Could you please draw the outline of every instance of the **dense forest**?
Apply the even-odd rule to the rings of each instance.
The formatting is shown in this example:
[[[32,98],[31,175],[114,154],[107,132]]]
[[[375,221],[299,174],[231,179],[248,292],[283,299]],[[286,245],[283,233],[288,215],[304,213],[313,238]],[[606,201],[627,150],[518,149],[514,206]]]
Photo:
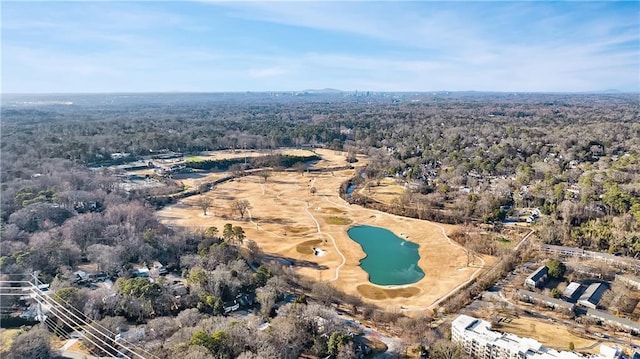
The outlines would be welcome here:
[[[101,166],[115,164],[113,153],[127,153],[129,161],[168,151],[185,154],[221,149],[273,149],[282,147],[315,146],[366,154],[373,160],[354,180],[371,187],[385,177],[406,184],[405,194],[386,210],[416,217],[458,223],[486,223],[498,227],[507,218],[529,208],[539,208],[542,217],[534,224],[537,236],[545,243],[570,245],[640,258],[640,101],[635,94],[505,94],[455,93],[411,94],[401,93],[360,96],[349,94],[318,95],[292,94],[207,94],[4,96],[1,115],[1,270],[4,276],[36,272],[55,289],[57,298],[113,331],[134,323],[147,323],[154,333],[143,348],[157,357],[215,358],[296,358],[302,353],[354,358],[357,349],[331,304],[399,325],[417,343],[429,338],[436,359],[439,352],[456,351],[418,320],[381,313],[337,292],[325,283],[312,283],[297,277],[289,270],[262,260],[260,249],[243,235],[242,228],[212,228],[202,233],[165,227],[157,220],[147,196],[124,193],[117,185],[117,178]],[[188,290],[176,301],[175,288],[166,283],[150,283],[131,274],[135,264],[159,261],[186,280]],[[106,275],[117,279],[115,296],[74,284],[72,269],[82,263],[95,263]],[[223,316],[225,303],[245,295],[255,296],[256,312],[241,321]],[[280,308],[276,316],[273,308],[292,292],[297,297]],[[271,328],[254,335],[254,329],[269,317]],[[30,357],[15,348],[14,357]]]

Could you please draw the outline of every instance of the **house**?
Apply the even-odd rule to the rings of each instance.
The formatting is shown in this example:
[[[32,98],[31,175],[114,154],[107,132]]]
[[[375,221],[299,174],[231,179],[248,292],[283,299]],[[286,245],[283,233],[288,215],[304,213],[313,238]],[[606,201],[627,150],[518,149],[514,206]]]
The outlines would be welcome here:
[[[133,269],[132,273],[134,277],[141,278],[148,278],[150,274],[150,270],[145,266],[142,267]]]
[[[171,291],[174,296],[180,297],[185,295],[188,293],[188,289],[183,283],[179,282],[171,285]]]
[[[528,302],[542,304],[547,306],[552,309],[559,309],[568,312],[573,312],[575,308],[574,304],[558,299],[550,297],[544,295],[529,291],[525,290],[517,290],[517,297],[521,300]]]
[[[236,301],[243,307],[248,307],[253,305],[255,301],[256,296],[254,293],[244,294],[244,293],[236,296]]]
[[[615,255],[607,253],[597,252],[584,250],[580,248],[542,244],[540,247],[541,251],[551,254],[554,254],[565,257],[577,257],[589,259],[593,259],[605,262],[606,264],[613,265],[617,267],[631,269],[636,273],[640,272],[640,259],[630,257]]]
[[[581,291],[582,287],[580,283],[575,282],[571,282],[567,287],[563,293],[563,295],[567,300],[574,301],[577,299],[578,295]]]
[[[162,264],[158,261],[154,261],[152,264],[152,270],[158,275],[164,275],[168,273],[167,269],[165,268],[163,264]]]
[[[145,327],[139,327],[141,328],[136,328],[125,331],[120,331],[120,333],[116,334],[114,338],[116,343],[124,343],[128,344],[133,343],[139,343],[145,339]]]
[[[596,309],[597,305],[602,297],[603,294],[608,290],[607,286],[603,283],[593,283],[588,287],[580,297],[577,302],[577,304],[592,309]]]
[[[89,278],[89,274],[81,270],[79,270],[72,273],[74,283],[81,283],[87,281]]]
[[[544,265],[540,267],[525,279],[525,285],[531,288],[535,288],[542,287],[546,282],[548,278],[548,266]]]
[[[238,301],[234,300],[232,301],[231,301],[223,303],[223,309],[225,314],[238,310],[240,308],[240,304]]]

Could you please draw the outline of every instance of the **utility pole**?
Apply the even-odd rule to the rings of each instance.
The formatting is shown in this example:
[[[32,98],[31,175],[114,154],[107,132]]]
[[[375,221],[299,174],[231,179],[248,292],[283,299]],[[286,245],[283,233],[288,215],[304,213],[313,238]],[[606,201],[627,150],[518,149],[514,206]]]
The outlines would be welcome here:
[[[46,318],[42,309],[42,304],[40,300],[36,300],[37,306],[37,313],[36,318],[42,323],[46,322]],[[40,282],[37,277],[39,273],[39,271],[32,271],[34,272],[30,273],[32,277],[34,282],[31,285],[35,288],[32,288],[32,292],[33,291],[35,295],[39,289]]]

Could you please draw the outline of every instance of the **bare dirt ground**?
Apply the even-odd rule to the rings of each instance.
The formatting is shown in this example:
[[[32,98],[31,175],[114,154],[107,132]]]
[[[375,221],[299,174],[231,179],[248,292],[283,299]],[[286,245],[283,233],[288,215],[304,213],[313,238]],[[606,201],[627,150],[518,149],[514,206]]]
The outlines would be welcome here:
[[[164,223],[196,229],[204,229],[215,225],[220,231],[225,223],[243,226],[248,238],[255,241],[265,253],[289,259],[295,263],[297,272],[312,279],[328,281],[345,292],[360,296],[366,301],[391,309],[424,309],[462,283],[481,272],[483,263],[490,264],[492,258],[484,256],[484,261],[477,259],[475,265],[467,267],[467,256],[465,250],[448,240],[444,233],[451,233],[456,227],[431,222],[401,217],[348,204],[339,197],[339,186],[354,175],[354,170],[314,173],[288,172],[275,172],[266,182],[259,176],[246,176],[219,185],[212,191],[204,194],[214,202],[206,217],[197,205],[198,196],[189,197],[178,203],[158,211],[157,215]],[[359,267],[359,262],[365,255],[360,246],[348,237],[347,228],[356,225],[369,225],[383,227],[406,239],[419,244],[420,259],[419,264],[426,276],[416,283],[399,287],[378,286],[369,283],[367,273]],[[345,154],[328,150],[317,150],[318,154],[324,159],[313,167],[337,167],[345,164]],[[231,210],[231,203],[236,200],[249,200],[251,207],[244,219]],[[360,156],[357,165],[366,164],[366,158]],[[311,194],[310,187],[316,187],[317,193]]]

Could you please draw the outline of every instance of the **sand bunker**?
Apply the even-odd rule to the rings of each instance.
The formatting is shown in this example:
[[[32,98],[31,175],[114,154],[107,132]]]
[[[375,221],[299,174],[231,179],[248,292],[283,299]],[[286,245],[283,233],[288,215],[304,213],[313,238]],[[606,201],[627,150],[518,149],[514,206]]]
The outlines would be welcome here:
[[[362,284],[357,287],[357,292],[365,298],[375,300],[380,300],[402,298],[410,298],[419,294],[422,291],[418,288],[413,286],[397,288],[385,288],[368,284]]]
[[[296,247],[296,249],[300,254],[313,255],[315,254],[315,247],[323,242],[322,240],[311,240],[298,244]]]

